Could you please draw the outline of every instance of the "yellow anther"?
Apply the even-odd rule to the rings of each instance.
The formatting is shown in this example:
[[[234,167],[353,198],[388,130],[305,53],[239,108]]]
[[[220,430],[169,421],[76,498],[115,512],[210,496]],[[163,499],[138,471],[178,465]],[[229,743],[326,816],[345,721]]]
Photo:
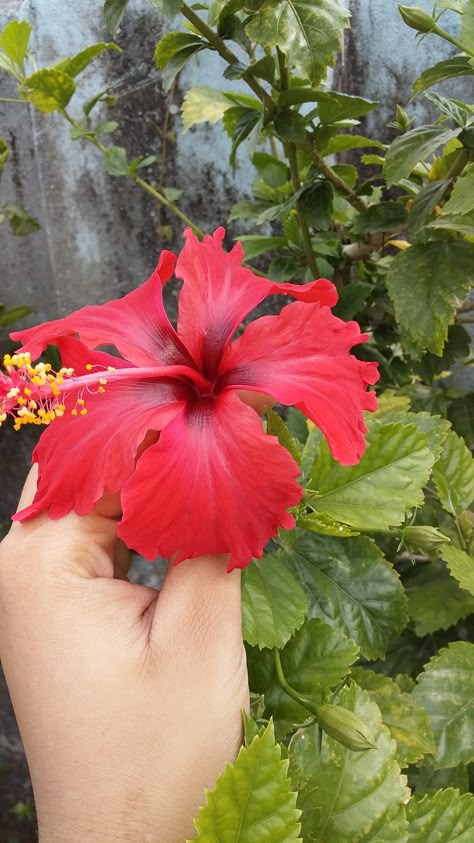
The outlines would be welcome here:
[[[37,403],[33,400],[30,400],[28,403],[28,408],[34,410],[36,410],[38,407]]]
[[[59,406],[57,407],[56,407],[54,412],[56,417],[60,417],[64,415],[64,410]]]
[[[72,411],[71,409],[71,415],[73,416],[77,416],[78,414],[78,413],[77,409],[73,409]]]
[[[107,369],[107,371],[112,372],[116,371],[116,368],[112,366],[108,366]]]
[[[20,406],[26,404],[26,399],[21,396],[19,398],[18,396],[17,402]]]
[[[87,371],[91,371],[93,369],[93,365],[89,363],[88,362],[85,367]]]
[[[2,413],[1,415],[0,413],[0,424],[1,424],[7,419],[7,415],[6,413]]]
[[[7,354],[5,354],[3,358],[3,363],[4,367],[10,366],[12,364],[12,360],[11,355]]]
[[[85,404],[85,400],[83,399],[77,399],[77,404],[78,404],[82,406]]]
[[[32,393],[31,389],[30,389],[27,387],[25,387],[24,390],[24,394],[29,397]]]
[[[105,387],[101,386],[98,387],[98,392],[101,393],[105,393]]]
[[[17,396],[20,392],[20,389],[16,387],[12,387],[7,394],[6,398],[13,398]]]
[[[84,406],[84,408],[80,410],[80,414],[84,416],[85,415],[86,415],[88,411]]]
[[[100,377],[99,382],[102,385],[106,385],[107,383],[107,379],[103,378],[101,378]]]

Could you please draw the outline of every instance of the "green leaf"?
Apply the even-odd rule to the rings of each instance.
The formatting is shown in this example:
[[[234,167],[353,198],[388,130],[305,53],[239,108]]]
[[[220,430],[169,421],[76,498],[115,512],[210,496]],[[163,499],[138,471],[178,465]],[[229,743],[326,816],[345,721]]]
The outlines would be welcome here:
[[[11,20],[5,27],[0,35],[0,46],[8,57],[18,66],[21,67],[28,51],[28,45],[32,27],[30,23],[26,21]]]
[[[385,149],[385,145],[377,140],[354,134],[339,134],[329,140],[324,149],[324,155],[331,155],[346,151],[351,149],[373,147],[381,149]]]
[[[474,281],[474,244],[460,239],[450,239],[429,242],[412,246],[396,255],[391,262],[386,278],[387,289],[394,304],[396,319],[400,324],[403,342],[413,357],[418,358],[423,350],[428,350],[440,356],[448,334],[448,326],[454,323],[456,309],[463,301]]]
[[[185,32],[171,32],[164,36],[157,45],[155,51],[155,64],[162,73],[163,82],[165,90],[169,90],[178,75],[189,59],[200,51],[205,48],[205,44],[203,40],[193,33]]]
[[[375,543],[365,536],[342,538],[317,535],[297,529],[295,540],[280,552],[297,575],[310,600],[309,617],[318,617],[356,641],[365,657],[371,659],[384,656],[389,641],[403,630],[407,622],[406,598],[397,573],[385,559]]]
[[[458,515],[468,508],[474,498],[474,460],[464,441],[451,430],[447,435],[442,452],[433,469],[433,477],[440,501],[445,509],[453,515]]]
[[[302,453],[303,449],[300,442],[294,438],[282,419],[274,410],[270,409],[266,411],[267,419],[267,433],[278,437],[280,444],[287,449],[297,464],[301,467]]]
[[[108,146],[104,155],[105,165],[108,173],[113,176],[125,176],[129,175],[129,167],[127,153],[123,147],[113,146]]]
[[[428,480],[434,457],[429,450],[426,434],[411,424],[393,423],[383,425],[373,419],[367,439],[366,450],[358,465],[349,467],[341,465],[332,458],[327,443],[323,441],[312,471],[310,486],[316,492],[307,501],[312,508],[361,530],[383,530],[402,523],[406,514],[412,507],[423,505],[423,488]]]
[[[409,821],[409,843],[471,843],[474,826],[474,796],[469,793],[461,795],[458,790],[451,788],[445,790],[441,790],[433,795],[426,795],[421,799],[415,796],[407,804],[407,817]]]
[[[467,48],[466,51],[474,50],[474,5],[472,0],[468,0],[463,4],[461,34],[460,39],[463,45]]]
[[[283,647],[292,635],[304,622],[308,608],[308,602],[305,592],[278,554],[268,554],[261,560],[254,560],[251,565],[242,572],[242,591],[243,637],[249,644],[263,648]]]
[[[107,50],[112,50],[121,53],[122,49],[116,44],[112,42],[99,42],[88,47],[81,51],[77,54],[61,61],[54,66],[54,69],[62,71],[71,77],[75,77],[85,70],[94,59],[103,52]]]
[[[121,24],[129,0],[105,0],[103,8],[103,13],[106,26],[110,33],[115,36]]]
[[[286,163],[267,153],[257,152],[252,156],[252,162],[265,184],[272,188],[277,188],[281,187],[289,181],[289,170]]]
[[[295,68],[304,77],[317,84],[326,74],[327,66],[334,64],[334,54],[340,47],[343,29],[349,26],[349,12],[335,0],[317,0],[311,3],[300,0],[264,0],[256,5],[257,14],[253,15],[245,28],[249,38],[264,47],[279,47],[287,56],[289,66]]]
[[[278,236],[252,235],[240,235],[238,240],[242,243],[244,250],[246,259],[250,260],[262,254],[265,254],[270,251],[281,248],[287,245],[286,237]]]
[[[448,417],[458,435],[462,436],[469,448],[474,450],[474,393],[469,393],[452,400],[448,409]]]
[[[182,0],[150,0],[151,4],[160,11],[167,17],[173,18],[178,13],[180,9],[182,4]]]
[[[469,777],[469,773],[467,767],[463,765],[459,765],[451,768],[437,769],[433,767],[431,759],[425,759],[421,764],[411,770],[409,778],[411,785],[415,789],[417,798],[430,791],[434,793],[441,788],[453,787],[459,789],[462,793],[469,792],[470,788]]]
[[[112,95],[112,88],[108,87],[104,90],[95,95],[90,99],[86,101],[82,107],[83,112],[86,117],[89,116],[92,110],[99,102],[103,102],[108,106],[114,106],[117,100],[117,97]]]
[[[437,126],[421,126],[407,132],[396,138],[387,151],[384,166],[384,173],[388,187],[409,176],[414,167],[421,161],[425,161],[441,146],[445,145],[460,133],[461,129],[444,130]]]
[[[67,106],[76,89],[74,81],[70,75],[59,69],[52,67],[39,70],[25,79],[20,89],[20,93],[27,101],[32,102],[42,113],[49,113]]]
[[[22,208],[18,205],[12,202],[0,203],[0,224],[5,218],[9,222],[11,230],[14,235],[21,236],[27,235],[36,231],[40,228],[40,224]]]
[[[289,746],[290,767],[292,779],[299,792],[298,804],[302,809],[302,827],[305,843],[399,843],[405,843],[407,826],[402,807],[409,795],[405,777],[401,775],[396,759],[394,743],[387,728],[382,724],[380,712],[367,693],[352,683],[338,694],[337,703],[351,711],[369,725],[378,749],[355,753],[323,734],[320,748],[316,728],[299,730],[292,739]]]
[[[364,307],[367,300],[374,289],[373,285],[367,282],[359,282],[353,281],[341,289],[339,295],[339,299],[336,305],[333,309],[334,314],[345,321],[353,319]]]
[[[303,697],[317,707],[322,703],[326,692],[337,685],[350,671],[350,667],[358,657],[358,646],[336,629],[314,618],[303,625],[280,653],[282,666],[286,681]],[[274,666],[273,653],[266,651],[260,655],[254,669],[249,671],[252,690],[264,693],[266,709],[277,720],[280,731],[288,732],[294,723],[301,722],[308,718],[308,711],[285,692],[279,684]]]
[[[323,92],[315,92],[314,97],[318,103],[318,115],[322,123],[329,124],[348,119],[356,118],[368,113],[377,107],[380,103],[376,101],[372,101],[362,97],[353,96],[343,93],[333,91]]]
[[[452,576],[457,580],[461,588],[474,595],[474,559],[464,551],[452,545],[448,545],[442,548],[442,555],[447,564]]]
[[[286,109],[278,112],[274,120],[275,131],[278,137],[285,141],[297,143],[304,143],[306,139],[306,122],[304,117],[299,113],[290,109]]]
[[[464,214],[474,210],[474,164],[468,164],[460,176],[455,183],[450,197],[443,208],[443,214]]]
[[[456,55],[439,62],[426,70],[417,78],[413,84],[413,95],[415,96],[432,86],[448,78],[474,74],[474,68],[470,63],[470,56]]]
[[[336,521],[323,514],[313,512],[308,515],[296,515],[296,521],[297,525],[302,528],[311,532],[314,532],[320,535],[326,535],[343,537],[350,536],[359,535],[359,533],[351,528]]]
[[[387,201],[377,204],[373,204],[355,217],[352,226],[352,233],[356,235],[363,234],[386,231],[395,231],[399,228],[405,225],[407,217],[407,210],[400,202],[392,201]]]
[[[30,314],[33,310],[28,306],[19,306],[10,309],[6,311],[3,310],[3,304],[0,308],[0,326],[6,326],[14,323]]]
[[[415,623],[415,630],[417,635],[422,637],[441,629],[445,630],[454,625],[474,611],[474,598],[462,589],[458,585],[449,575],[446,569],[438,564],[426,564],[410,580],[407,584],[406,591],[408,599],[408,609],[410,617]]]
[[[361,688],[369,692],[370,697],[377,705],[380,710],[383,722],[389,729],[393,738],[397,743],[397,755],[400,766],[405,767],[418,761],[426,754],[435,754],[436,748],[430,723],[426,712],[413,698],[411,694],[402,692],[397,683],[389,677],[380,674],[363,668],[355,668],[351,676]]]
[[[288,771],[288,761],[281,759],[281,747],[275,743],[273,727],[271,722],[262,734],[257,734],[248,747],[242,747],[234,765],[227,764],[224,772],[217,780],[215,789],[207,794],[206,806],[201,809],[194,824],[198,833],[193,839],[197,843],[210,843],[214,841],[240,843],[301,843],[299,818],[300,812],[296,807],[296,794],[292,792]]]
[[[5,164],[9,157],[9,149],[4,139],[0,136],[0,177],[2,173],[5,165]]]
[[[450,423],[445,419],[439,416],[433,415],[427,412],[411,412],[407,410],[398,409],[396,404],[392,410],[386,408],[382,414],[377,414],[377,418],[382,419],[384,423],[400,422],[406,424],[415,425],[418,429],[426,434],[428,447],[437,460],[440,455],[447,436],[450,430]],[[399,396],[403,399],[405,396]]]
[[[446,190],[452,179],[445,179],[429,183],[423,187],[415,197],[409,211],[407,220],[409,233],[413,237],[428,223],[434,214],[434,210],[443,197]]]
[[[334,196],[332,185],[327,181],[318,180],[313,184],[304,190],[299,199],[299,207],[309,225],[320,231],[325,231],[329,229],[332,223],[333,196]]]
[[[413,693],[414,698],[427,710],[438,748],[434,763],[435,767],[451,767],[474,760],[474,644],[458,641],[441,650],[430,661],[424,671],[417,679],[418,684]]]
[[[232,103],[224,93],[207,85],[200,85],[192,88],[187,91],[184,98],[182,109],[183,131],[186,131],[194,125],[204,122],[216,123],[222,118],[226,110],[232,107]]]

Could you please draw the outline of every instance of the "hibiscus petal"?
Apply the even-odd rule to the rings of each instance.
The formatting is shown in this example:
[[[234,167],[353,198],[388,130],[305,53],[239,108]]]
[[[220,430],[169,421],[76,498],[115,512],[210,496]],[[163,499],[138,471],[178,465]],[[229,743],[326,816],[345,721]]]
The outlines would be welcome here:
[[[281,447],[275,437],[265,435],[260,418],[233,393],[223,393],[216,399],[200,399],[188,405],[161,433],[159,441],[146,450],[138,461],[136,471],[124,487],[122,494],[123,517],[119,527],[119,535],[126,543],[151,560],[159,554],[167,558],[176,553],[175,563],[208,553],[230,553],[229,569],[246,566],[253,556],[260,557],[268,540],[275,535],[279,526],[291,529],[295,521],[286,509],[300,502],[302,490],[295,480],[300,470],[287,451]]]
[[[360,361],[350,354],[350,349],[368,338],[354,321],[346,323],[333,315],[329,309],[318,305],[296,302],[283,308],[280,315],[263,317],[250,324],[241,337],[225,349],[219,371],[221,375],[220,388],[251,389],[268,394],[283,404],[297,406],[320,428],[326,437],[333,455],[344,465],[357,464],[365,449],[364,435],[367,431],[362,414],[362,410],[375,410],[377,405],[375,393],[366,391],[368,385],[376,382],[379,376],[377,364]]]
[[[175,257],[171,252],[163,251],[156,268],[148,280],[141,286],[122,298],[96,306],[87,306],[64,318],[10,334],[12,339],[23,342],[23,350],[30,352],[32,359],[37,359],[48,344],[55,344],[60,336],[79,334],[83,343],[90,348],[108,344],[115,345],[123,357],[138,365],[155,364],[175,364],[194,365],[165,312],[162,297],[162,286],[173,273]]]
[[[179,301],[178,333],[204,374],[212,377],[217,370],[223,348],[247,314],[269,295],[277,293],[293,296],[304,301],[317,301],[324,305],[333,306],[337,301],[337,290],[329,280],[321,279],[305,285],[277,284],[258,276],[241,265],[244,255],[240,242],[229,252],[223,251],[222,242],[225,232],[223,228],[219,228],[212,237],[207,235],[201,243],[190,228],[185,231],[186,243],[178,258],[175,274],[184,281]]]
[[[182,408],[189,395],[189,387],[180,382],[168,379],[164,382],[149,380],[107,382],[106,393],[74,392],[73,381],[67,399],[67,408],[74,408],[76,398],[84,398],[88,415],[71,416],[69,412],[53,421],[43,434],[33,454],[33,461],[39,464],[38,489],[32,504],[14,516],[14,520],[24,521],[44,511],[48,511],[51,518],[60,518],[73,509],[80,515],[87,514],[106,491],[118,492],[135,469],[137,450],[149,430],[158,431],[170,422]],[[84,370],[84,359],[100,369],[111,360],[129,367],[128,363],[103,353],[92,352],[75,339],[63,338],[58,341],[65,364],[73,364],[79,374]]]

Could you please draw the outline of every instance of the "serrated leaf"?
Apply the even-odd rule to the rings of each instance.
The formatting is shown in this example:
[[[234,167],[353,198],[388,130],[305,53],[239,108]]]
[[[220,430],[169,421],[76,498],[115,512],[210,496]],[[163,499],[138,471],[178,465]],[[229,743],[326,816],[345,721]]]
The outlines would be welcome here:
[[[281,187],[289,181],[289,170],[286,163],[267,153],[257,152],[252,156],[252,162],[265,184],[272,188],[277,188]]]
[[[463,439],[458,436],[454,431],[450,431],[447,436],[440,456],[433,468],[433,477],[440,501],[445,509],[453,515],[458,515],[468,508],[474,498],[474,460]]]
[[[417,686],[413,692],[413,696],[428,712],[438,749],[433,764],[437,767],[451,767],[474,760],[474,644],[458,641],[441,650],[430,660],[424,671],[417,679]]]
[[[32,27],[30,23],[26,21],[11,20],[5,27],[0,35],[0,46],[8,57],[17,66],[21,67],[28,51],[28,45]]]
[[[409,211],[407,220],[409,233],[412,237],[416,235],[422,227],[429,222],[434,213],[435,208],[441,200],[447,188],[451,181],[450,178],[430,183],[424,186],[415,197]]]
[[[466,48],[466,52],[474,50],[474,5],[472,0],[468,0],[463,4],[462,15],[462,21],[460,41]]]
[[[364,306],[367,300],[374,289],[373,285],[367,282],[359,282],[353,281],[340,289],[338,302],[333,309],[334,314],[345,321],[348,321],[354,318]]]
[[[305,843],[389,843],[402,843],[406,840],[407,826],[402,807],[409,794],[405,777],[401,775],[396,759],[394,743],[387,728],[382,725],[380,713],[375,703],[370,700],[369,694],[352,683],[338,694],[337,703],[353,712],[369,725],[378,748],[355,754],[324,734],[319,749],[318,736],[314,728],[298,731],[289,744],[290,767],[292,779],[299,792],[299,805],[302,809],[302,827]]]
[[[314,98],[318,103],[318,115],[322,123],[328,124],[365,115],[377,107],[380,103],[376,101],[369,100],[365,98],[334,91],[320,92],[315,92]]]
[[[111,146],[106,148],[106,152],[104,154],[104,159],[107,172],[111,175],[116,177],[123,176],[127,176],[129,173],[129,167],[127,155],[125,148],[116,146]]]
[[[319,455],[314,464],[309,485],[316,493],[307,497],[307,502],[315,510],[360,530],[383,530],[401,524],[408,510],[423,503],[423,488],[428,480],[434,459],[429,449],[426,434],[410,424],[392,423],[383,425],[373,420],[367,439],[367,449],[357,466],[342,466],[333,459],[325,442],[321,443]]]
[[[422,637],[441,629],[446,630],[474,611],[474,599],[451,578],[445,568],[437,564],[429,564],[422,567],[419,571],[407,584],[406,591],[408,599],[408,609],[410,617],[415,623],[415,630],[417,635]]]
[[[8,219],[12,233],[17,236],[22,236],[30,234],[36,231],[40,228],[40,224],[20,206],[12,202],[0,203],[0,223],[4,219]]]
[[[112,42],[99,42],[88,47],[73,56],[67,58],[54,65],[54,69],[58,69],[72,77],[75,77],[84,71],[93,60],[99,55],[105,51],[110,50],[121,53],[122,49],[116,44]]]
[[[450,198],[443,207],[443,214],[464,214],[474,210],[474,164],[469,163],[455,183]]]
[[[384,168],[384,173],[388,187],[409,176],[414,167],[421,161],[426,161],[441,146],[445,145],[460,133],[461,129],[444,130],[437,126],[422,126],[411,130],[397,137],[390,146],[386,153]]]
[[[317,535],[297,529],[295,540],[280,551],[297,575],[310,600],[309,617],[318,617],[356,641],[365,657],[371,659],[384,656],[389,641],[403,630],[407,622],[406,598],[398,575],[372,540],[363,536],[342,538]]]
[[[248,747],[242,747],[234,765],[227,764],[224,772],[217,780],[215,789],[207,794],[206,806],[201,809],[194,824],[198,833],[194,840],[198,843],[210,843],[214,840],[246,843],[301,843],[299,818],[300,812],[296,807],[296,793],[292,792],[288,771],[288,761],[281,760],[281,748],[275,741],[273,727],[271,722],[262,734],[257,734]]]
[[[461,765],[451,768],[437,769],[433,767],[431,759],[425,759],[421,764],[411,770],[409,776],[409,780],[416,793],[417,797],[429,792],[435,793],[441,788],[455,787],[463,793],[470,791],[469,773],[467,766]]]
[[[249,38],[264,47],[279,47],[287,56],[290,67],[294,67],[304,77],[316,83],[325,77],[328,65],[333,65],[335,52],[340,48],[343,29],[349,26],[349,11],[336,0],[319,0],[309,3],[304,0],[276,0],[264,0],[257,4],[257,14],[253,15],[245,28]]]
[[[352,225],[352,233],[356,235],[378,232],[389,231],[394,231],[405,225],[407,217],[407,210],[400,202],[392,201],[388,201],[371,205],[364,211],[358,214],[354,219]]]
[[[294,438],[281,417],[274,410],[270,409],[266,411],[267,419],[267,433],[278,437],[280,444],[287,449],[297,464],[301,466],[302,453],[303,449],[300,442]]]
[[[121,24],[129,0],[105,0],[103,8],[103,13],[106,26],[110,33],[115,36]]]
[[[324,623],[316,617],[304,623],[280,653],[283,670],[286,680],[303,697],[316,706],[321,705],[325,694],[329,689],[334,687],[350,672],[350,668],[357,658],[359,650],[356,644],[336,629]],[[273,659],[273,653],[265,650],[249,669],[251,689],[264,694],[266,711],[277,720],[279,731],[288,732],[293,724],[303,722],[309,715],[306,709],[287,695],[278,682]]]
[[[155,64],[162,73],[163,83],[165,90],[169,90],[177,76],[190,58],[206,47],[205,44],[195,33],[183,32],[178,31],[166,34],[157,45],[155,51]]]
[[[328,181],[317,180],[314,184],[311,185],[303,191],[299,199],[299,209],[304,216],[308,224],[320,231],[326,231],[330,228],[332,221],[333,198],[334,194],[332,186]]]
[[[415,796],[407,804],[407,816],[409,823],[408,843],[471,843],[474,826],[474,796],[469,793],[461,795],[458,790],[451,788],[445,790],[441,790],[433,795],[425,795],[421,799]]]
[[[223,92],[206,85],[200,85],[192,88],[187,91],[184,98],[182,109],[183,131],[187,131],[194,125],[204,122],[216,123],[222,118],[226,110],[232,107],[232,103]]]
[[[304,590],[281,558],[276,553],[266,555],[260,560],[254,560],[251,565],[242,572],[242,599],[243,633],[244,640],[252,645],[262,648],[282,647],[287,643],[291,636],[304,622],[308,608],[308,600]]]
[[[410,693],[403,693],[396,682],[388,677],[363,668],[354,668],[352,677],[359,687],[369,692],[370,697],[377,705],[381,713],[383,722],[389,729],[393,738],[397,743],[397,755],[400,766],[405,767],[418,761],[426,754],[433,754],[436,749],[430,723],[426,712],[413,698]]]
[[[474,596],[474,559],[465,552],[453,545],[447,545],[442,548],[442,555],[447,564],[451,574],[457,581],[462,589]]]
[[[411,355],[418,358],[423,350],[428,350],[440,356],[447,337],[449,325],[453,324],[457,307],[462,303],[474,281],[474,244],[460,239],[445,239],[412,246],[405,251],[398,253],[391,262],[386,278],[387,288],[394,305],[396,318],[400,324],[403,342],[408,346]]]
[[[43,113],[49,113],[67,106],[76,89],[74,81],[70,75],[55,67],[39,70],[25,79],[20,89],[22,97],[32,103]]]
[[[400,422],[406,424],[414,425],[427,436],[427,444],[436,460],[440,455],[443,449],[443,445],[450,430],[450,422],[440,416],[434,415],[427,412],[421,412],[415,413],[408,410],[395,409],[389,410],[387,406],[381,414],[377,413],[377,418],[383,419],[384,423]],[[405,399],[405,396],[400,396],[401,400]]]
[[[251,235],[240,235],[238,240],[242,243],[244,250],[246,259],[250,260],[262,254],[265,254],[275,249],[279,249],[287,245],[286,238],[279,236]]]
[[[324,149],[324,155],[332,155],[352,149],[372,147],[381,149],[385,149],[384,144],[374,139],[359,135],[353,134],[339,134],[329,140]]]
[[[359,533],[351,528],[336,521],[323,514],[317,512],[313,512],[308,515],[296,515],[296,524],[303,529],[322,535],[326,535],[344,537],[348,536],[359,535]]]

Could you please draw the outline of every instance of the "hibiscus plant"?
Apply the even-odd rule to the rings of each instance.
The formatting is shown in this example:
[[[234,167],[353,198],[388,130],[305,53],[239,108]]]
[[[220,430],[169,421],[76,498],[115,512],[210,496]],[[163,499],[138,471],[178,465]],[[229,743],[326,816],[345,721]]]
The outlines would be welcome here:
[[[116,103],[110,88],[83,102],[81,117],[68,109],[82,71],[105,50],[121,52],[115,41],[101,42],[39,70],[28,51],[31,25],[12,20],[0,35],[0,68],[18,82],[18,101],[69,121],[72,141],[95,145],[111,177],[129,178],[187,226],[179,258],[165,249],[148,281],[119,300],[84,308],[61,319],[14,333],[19,350],[5,358],[0,380],[0,420],[19,429],[29,423],[47,426],[34,453],[41,475],[34,503],[14,517],[23,521],[44,510],[57,519],[72,509],[86,514],[106,489],[120,493],[123,513],[118,532],[127,545],[152,560],[159,554],[176,562],[208,552],[227,553],[228,568],[242,567],[243,633],[247,645],[252,711],[244,717],[245,741],[236,762],[225,770],[196,820],[196,840],[249,843],[447,843],[472,840],[474,824],[474,556],[472,396],[451,385],[453,364],[469,357],[470,289],[474,275],[474,105],[431,91],[441,81],[474,74],[474,1],[436,1],[432,12],[401,5],[403,21],[424,38],[441,38],[453,45],[454,55],[424,70],[413,83],[413,96],[426,96],[438,115],[431,125],[415,126],[407,102],[397,107],[391,144],[354,130],[379,103],[327,87],[327,71],[335,62],[351,14],[338,0],[219,0],[194,6],[175,0],[150,0],[158,15],[175,21],[157,43],[154,59],[165,91],[172,91],[184,66],[205,49],[217,52],[227,65],[222,90],[199,84],[184,93],[183,128],[219,119],[232,142],[229,166],[248,154],[256,171],[252,195],[233,206],[229,222],[248,230],[230,250],[224,248],[222,227],[205,234],[189,216],[178,189],[164,189],[142,175],[156,163],[153,155],[136,156],[106,140],[119,125],[93,117]],[[174,275],[183,282],[176,329],[165,314],[161,288]],[[126,0],[106,0],[103,11],[112,38],[134,12]],[[275,315],[265,315],[238,329],[254,308],[275,293],[289,298]],[[41,355],[49,344],[58,347],[62,362],[56,369]],[[456,25],[444,29],[446,13]],[[116,355],[98,349],[114,345]]]

